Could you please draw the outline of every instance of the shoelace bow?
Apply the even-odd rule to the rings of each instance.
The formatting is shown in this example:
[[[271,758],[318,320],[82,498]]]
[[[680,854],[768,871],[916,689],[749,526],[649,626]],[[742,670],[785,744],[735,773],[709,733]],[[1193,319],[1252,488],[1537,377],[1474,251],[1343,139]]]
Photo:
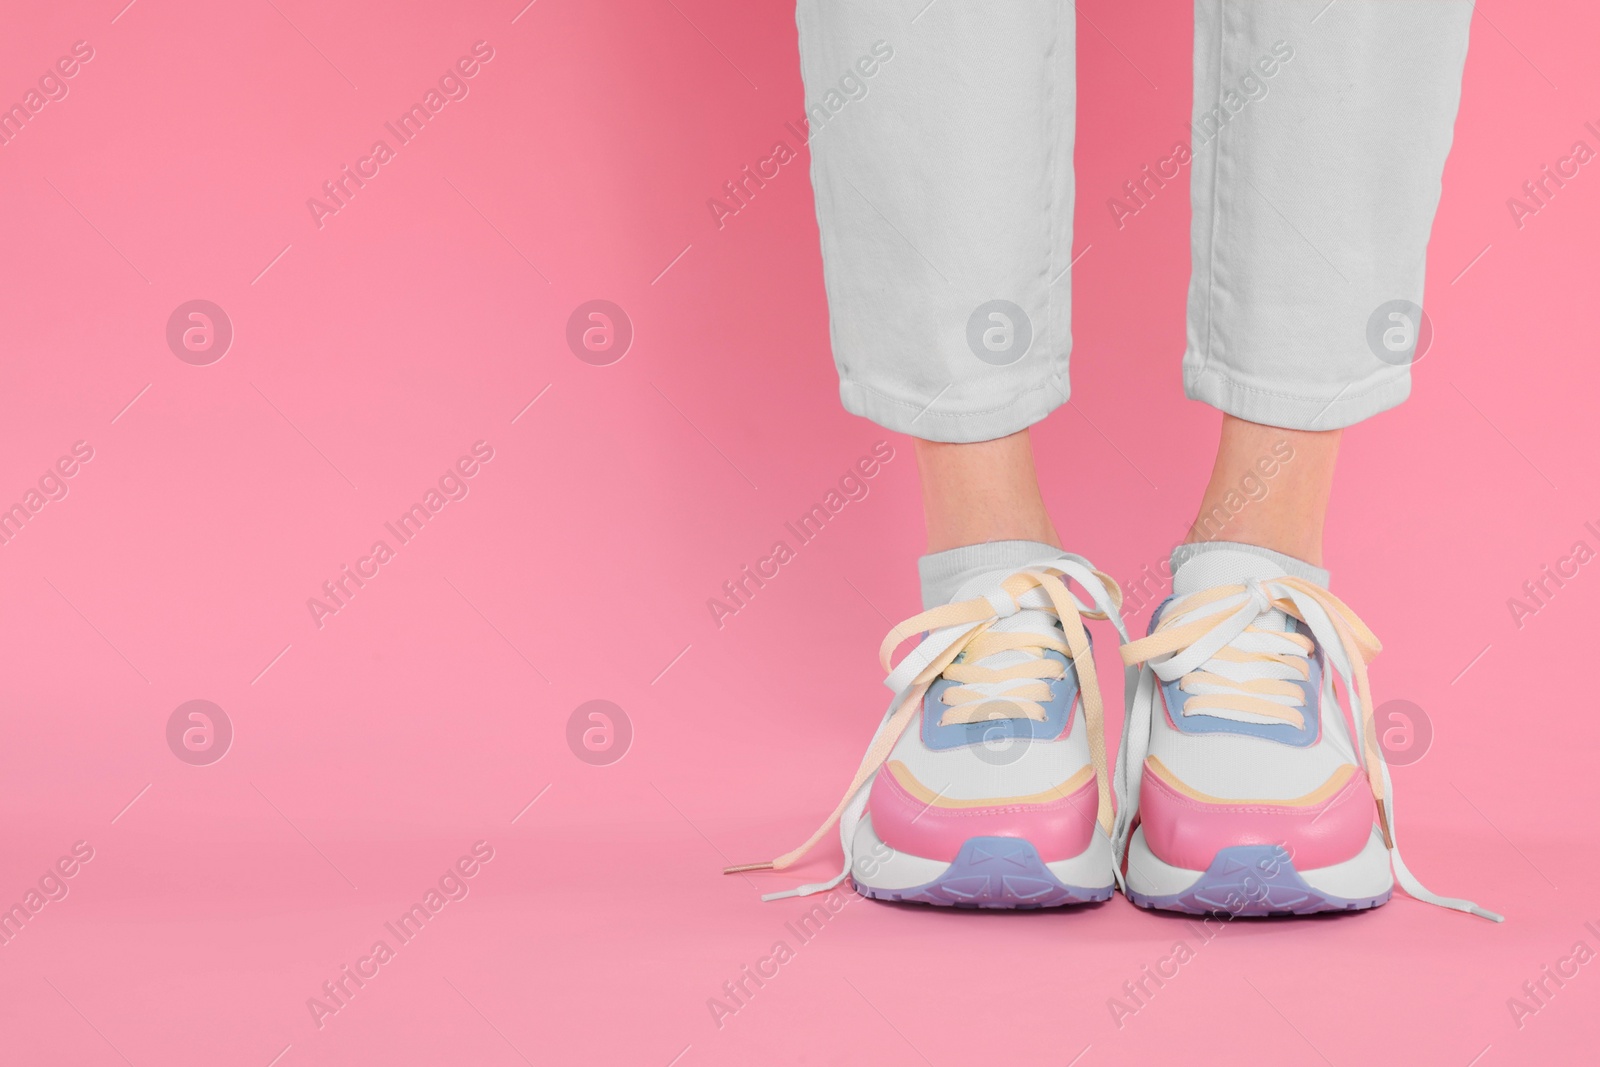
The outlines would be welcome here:
[[[1315,583],[1289,576],[1213,588],[1189,596],[1176,603],[1151,635],[1122,645],[1122,658],[1129,667],[1144,665],[1131,708],[1152,707],[1154,679],[1174,681],[1192,695],[1185,708],[1201,711],[1231,709],[1300,726],[1303,694],[1292,678],[1308,679],[1312,641],[1303,635],[1259,628],[1252,623],[1273,608],[1307,625],[1340,677],[1361,739],[1362,760],[1379,813],[1379,826],[1399,883],[1416,899],[1501,922],[1503,917],[1466,900],[1439,896],[1426,889],[1404,865],[1395,831],[1392,784],[1373,720],[1367,665],[1382,648],[1376,636],[1342,601]],[[1117,773],[1118,815],[1113,835],[1119,879],[1136,812],[1139,781],[1151,731],[1148,716],[1129,716]]]
[[[1104,734],[1103,704],[1083,619],[1111,619],[1126,642],[1127,636],[1119,614],[1121,595],[1115,581],[1080,558],[1069,556],[1011,574],[996,593],[927,610],[892,628],[880,647],[880,663],[888,673],[884,683],[899,696],[874,737],[843,797],[822,824],[799,846],[771,861],[727,867],[724,874],[786,869],[809,853],[837,821],[850,831],[867,799],[863,790],[888,757],[934,682],[942,676],[958,683],[944,691],[942,723],[980,722],[990,717],[984,706],[999,701],[1028,718],[1046,718],[1038,701],[1050,699],[1049,682],[1065,675],[1062,665],[1042,654],[1049,649],[1068,657],[1077,670],[1093,767],[1099,791],[1097,820],[1108,835],[1113,830],[1114,814]],[[1060,638],[1032,632],[990,632],[995,623],[1026,610],[1052,611],[1062,625]],[[850,871],[852,843],[844,839],[845,868],[831,881],[762,896],[765,901],[833,889]],[[1028,660],[1005,667],[985,667],[979,661],[1004,650],[1029,652]],[[891,669],[891,655],[903,642],[920,634],[926,634],[917,646]],[[1082,604],[1063,581],[1069,577],[1088,593],[1094,607]]]

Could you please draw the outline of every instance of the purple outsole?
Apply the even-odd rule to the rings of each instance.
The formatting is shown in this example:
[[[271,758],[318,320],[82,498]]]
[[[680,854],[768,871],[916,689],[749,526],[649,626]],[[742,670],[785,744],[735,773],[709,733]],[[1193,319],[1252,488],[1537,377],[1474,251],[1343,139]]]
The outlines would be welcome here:
[[[1105,901],[1112,896],[1113,887],[1087,888],[1068,886],[1053,876],[1032,844],[1020,838],[978,837],[965,841],[953,862],[937,879],[923,885],[901,889],[881,889],[853,880],[858,892],[873,899],[956,907],[992,909],[1034,909]]]
[[[1373,897],[1346,898],[1323,893],[1308,885],[1294,868],[1286,849],[1274,845],[1235,846],[1220,850],[1210,866],[1193,885],[1179,893],[1160,896],[1145,895],[1129,888],[1128,898],[1139,907],[1196,914],[1243,916],[1303,915],[1326,912],[1366,910],[1384,904],[1391,898],[1392,889]]]

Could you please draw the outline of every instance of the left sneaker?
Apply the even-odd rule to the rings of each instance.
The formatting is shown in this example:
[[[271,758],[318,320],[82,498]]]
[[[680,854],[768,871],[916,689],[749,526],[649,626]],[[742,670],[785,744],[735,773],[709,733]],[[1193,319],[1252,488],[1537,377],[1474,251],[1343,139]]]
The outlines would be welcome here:
[[[1395,877],[1413,898],[1498,921],[1502,918],[1467,901],[1440,897],[1426,890],[1406,869],[1395,844],[1391,784],[1372,722],[1366,665],[1382,646],[1363,622],[1326,589],[1327,572],[1278,554],[1219,544],[1185,547],[1174,554],[1173,594],[1155,612],[1148,636],[1123,646],[1124,663],[1141,668],[1129,710],[1117,771],[1118,817],[1114,838],[1128,898],[1141,907],[1191,913],[1258,916],[1376,908],[1390,899]],[[1336,698],[1333,681],[1337,673],[1350,697],[1350,720]]]

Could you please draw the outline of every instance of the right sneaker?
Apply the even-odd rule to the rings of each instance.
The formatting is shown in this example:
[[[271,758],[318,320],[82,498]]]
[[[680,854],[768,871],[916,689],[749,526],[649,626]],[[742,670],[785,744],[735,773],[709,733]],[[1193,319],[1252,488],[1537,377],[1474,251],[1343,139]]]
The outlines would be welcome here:
[[[1154,614],[1149,635],[1122,648],[1126,664],[1139,666],[1117,771],[1119,814],[1115,836],[1129,900],[1141,907],[1190,913],[1262,916],[1370,909],[1389,901],[1396,878],[1414,898],[1499,921],[1500,917],[1470,902],[1428,892],[1405,868],[1394,836],[1392,786],[1373,727],[1365,664],[1381,647],[1368,628],[1326,588],[1327,572],[1288,557],[1248,547],[1213,543],[1182,548],[1174,557],[1173,594]],[[1341,678],[1353,712],[1348,718],[1335,691],[1334,677]]]
[[[889,673],[886,683],[896,695],[849,788],[830,818],[802,846],[770,863],[729,868],[731,872],[785,868],[806,854],[838,818],[846,866],[832,881],[765,896],[772,899],[829,890],[849,875],[860,894],[877,899],[974,908],[1025,909],[1109,900],[1116,886],[1110,833],[1113,815],[1100,690],[1083,618],[1112,619],[1123,639],[1117,584],[1079,556],[1059,552],[1026,566],[980,574],[962,584],[949,604],[924,612],[893,629],[881,647],[884,667],[901,642],[922,633],[922,642]],[[1089,602],[1080,601],[1067,582],[1083,590]]]

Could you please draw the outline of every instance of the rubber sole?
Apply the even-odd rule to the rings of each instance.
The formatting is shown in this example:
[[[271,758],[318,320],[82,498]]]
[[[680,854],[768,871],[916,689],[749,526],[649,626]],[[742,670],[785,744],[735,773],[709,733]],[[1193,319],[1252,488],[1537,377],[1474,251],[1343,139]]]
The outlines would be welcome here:
[[[1147,895],[1129,887],[1127,895],[1131,902],[1142,908],[1205,915],[1256,916],[1297,915],[1370,909],[1386,903],[1392,895],[1392,887],[1375,896],[1349,898],[1326,893],[1310,886],[1294,868],[1287,850],[1277,845],[1251,845],[1223,848],[1194,883],[1182,891],[1165,895]]]
[[[1084,888],[1064,884],[1052,874],[1033,845],[1024,839],[1005,837],[974,837],[963,844],[953,862],[935,879],[922,885],[893,889],[874,887],[852,877],[858,893],[877,900],[920,903],[938,906],[989,909],[1036,909],[1106,901],[1111,897],[1114,887]]]

